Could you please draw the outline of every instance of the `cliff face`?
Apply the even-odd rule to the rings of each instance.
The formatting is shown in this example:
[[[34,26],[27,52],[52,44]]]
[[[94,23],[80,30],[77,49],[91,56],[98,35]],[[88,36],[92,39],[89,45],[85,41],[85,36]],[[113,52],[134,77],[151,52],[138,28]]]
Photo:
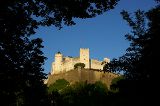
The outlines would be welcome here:
[[[97,81],[101,81],[107,85],[107,87],[109,87],[111,83],[112,79],[113,79],[119,76],[119,75],[111,73],[105,72],[107,73],[101,72],[97,70],[81,69],[83,70],[73,70],[66,72],[53,75],[49,75],[48,78],[47,84],[48,86],[53,83],[57,80],[60,79],[64,79],[70,82],[70,84],[81,81],[87,81],[89,83],[93,83]]]

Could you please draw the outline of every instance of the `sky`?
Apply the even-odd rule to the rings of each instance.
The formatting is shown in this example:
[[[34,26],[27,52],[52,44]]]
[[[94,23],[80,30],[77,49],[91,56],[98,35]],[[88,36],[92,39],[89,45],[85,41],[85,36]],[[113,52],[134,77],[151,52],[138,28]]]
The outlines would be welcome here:
[[[125,51],[129,46],[129,42],[125,39],[124,35],[128,33],[130,33],[131,30],[126,21],[123,20],[121,15],[120,14],[121,10],[126,10],[131,13],[135,12],[138,8],[139,9],[146,11],[150,9],[155,6],[155,4],[154,0],[120,0],[116,6],[113,10],[110,10],[94,18],[86,19],[74,19],[76,23],[76,25],[72,26],[65,26],[60,30],[57,28],[53,26],[49,27],[39,27],[36,31],[35,37],[38,37],[43,39],[43,43],[42,43],[44,47],[42,50],[44,52],[44,56],[48,58],[45,62],[44,66],[43,66],[45,71],[44,72],[48,74],[49,73],[51,69],[51,65],[54,60],[54,55],[59,51],[65,56],[70,56],[75,57],[79,56],[79,52],[80,48],[89,48],[90,52],[90,58],[92,59],[96,59],[101,61],[106,57],[110,59],[117,58],[121,56],[125,53]]]

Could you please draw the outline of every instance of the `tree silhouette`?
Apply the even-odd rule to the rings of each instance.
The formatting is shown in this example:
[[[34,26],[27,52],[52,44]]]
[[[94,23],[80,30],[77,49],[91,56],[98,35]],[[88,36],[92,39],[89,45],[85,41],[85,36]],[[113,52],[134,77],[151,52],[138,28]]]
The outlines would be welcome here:
[[[3,27],[1,26],[4,30],[5,29],[9,26],[11,27],[8,27],[14,29],[13,31],[17,30],[15,29],[17,28],[22,31],[29,34],[34,33],[33,29],[40,25],[48,26],[53,25],[60,28],[62,27],[62,24],[67,25],[74,25],[75,23],[72,18],[91,18],[97,16],[95,15],[99,15],[108,10],[113,9],[119,0],[22,0],[14,0],[10,1],[2,0],[0,2],[0,18],[1,18],[0,22]]]
[[[136,12],[135,13],[136,16],[134,21],[130,18],[129,13],[125,11],[122,12],[123,18],[126,20],[133,30],[132,31],[133,35],[129,34],[125,35],[128,40],[131,41],[130,47],[125,51],[127,51],[125,55],[124,55],[118,59],[114,59],[107,65],[105,67],[106,70],[115,71],[124,71],[127,78],[137,80],[144,80],[153,79],[157,72],[156,71],[157,65],[155,62],[156,59],[159,59],[159,53],[158,49],[159,41],[158,43],[159,37],[158,38],[159,30],[159,20],[158,20],[160,16],[159,10],[159,6],[156,7],[148,12],[144,13],[144,12],[139,10]],[[145,22],[146,18],[148,22],[147,27]]]
[[[1,101],[0,105],[4,106],[5,105],[37,105],[41,105],[44,100],[43,98],[45,94],[45,88],[43,84],[43,80],[45,77],[42,66],[44,63],[45,58],[41,50],[43,47],[41,44],[42,40],[38,38],[33,39],[29,37],[35,33],[35,29],[39,26],[49,26],[53,25],[61,29],[63,25],[75,25],[74,18],[91,18],[104,12],[110,9],[113,9],[116,4],[118,0],[102,0],[98,1],[94,0],[13,0],[9,1],[5,0],[0,0],[0,68],[1,66],[0,75],[0,82],[2,86],[0,88],[0,97]]]
[[[40,93],[43,88],[43,80],[45,77],[45,73],[44,75],[42,66],[44,62],[45,57],[44,57],[42,52],[41,49],[43,47],[41,44],[42,40],[40,39],[38,39],[30,40],[25,37],[17,38],[19,37],[13,37],[9,38],[8,36],[8,39],[1,39],[2,42],[2,40],[6,43],[1,43],[1,47],[0,56],[1,61],[0,64],[1,68],[0,75],[0,82],[3,86],[0,89],[0,93],[1,97],[5,96],[7,97],[2,99],[2,100],[3,101],[9,101],[5,103],[16,103],[14,102],[18,100],[16,98],[20,97],[23,101],[23,103],[26,102],[32,101],[32,103],[36,102],[37,99],[43,96],[40,96],[38,97],[41,93]],[[37,96],[35,99],[33,94],[37,94]],[[7,99],[5,100],[3,100],[3,99]],[[15,101],[12,100],[16,99],[15,100]]]
[[[126,50],[126,54],[125,54],[118,59],[114,59],[104,67],[105,70],[114,72],[117,71],[123,71],[126,79],[119,84],[120,87],[121,85],[121,92],[123,92],[123,95],[127,95],[131,98],[136,98],[134,103],[138,103],[139,99],[140,101],[141,106],[142,105],[150,103],[154,104],[154,94],[156,94],[159,88],[155,87],[158,83],[158,67],[159,69],[157,60],[159,60],[160,58],[160,53],[158,49],[160,44],[160,36],[159,38],[160,30],[160,6],[159,4],[154,8],[152,9],[147,12],[144,12],[139,10],[135,12],[135,17],[134,19],[130,16],[128,12],[124,11],[121,13],[123,17],[128,23],[129,25],[132,29],[132,34],[127,34],[126,37],[131,43],[130,42],[130,47]],[[136,105],[138,104],[133,104]]]

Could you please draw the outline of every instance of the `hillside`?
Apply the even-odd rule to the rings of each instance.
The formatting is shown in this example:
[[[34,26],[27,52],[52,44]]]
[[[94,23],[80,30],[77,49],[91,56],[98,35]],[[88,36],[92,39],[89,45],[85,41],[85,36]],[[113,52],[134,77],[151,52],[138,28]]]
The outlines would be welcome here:
[[[48,78],[47,83],[48,87],[49,85],[54,83],[57,79],[64,79],[70,82],[70,84],[81,81],[87,81],[89,83],[93,83],[97,81],[101,81],[107,85],[109,87],[111,83],[112,79],[113,79],[119,76],[119,75],[111,73],[105,72],[106,73],[97,70],[87,69],[83,69],[81,70],[73,70],[66,72],[58,74],[53,75],[49,75]]]

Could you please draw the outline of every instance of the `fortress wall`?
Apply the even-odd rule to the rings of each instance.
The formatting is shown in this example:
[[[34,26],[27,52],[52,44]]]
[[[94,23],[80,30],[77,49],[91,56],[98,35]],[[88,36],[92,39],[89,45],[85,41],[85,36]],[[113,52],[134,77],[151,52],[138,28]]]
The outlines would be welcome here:
[[[51,72],[51,76],[53,74],[57,74],[62,73],[63,65],[62,63],[57,65],[54,61],[52,64]]]
[[[94,71],[95,80],[100,80],[102,75],[102,73],[97,71]]]
[[[48,76],[47,84],[49,87],[49,85],[54,83],[56,80],[61,79],[65,79],[70,82],[70,84],[81,81],[87,81],[89,83],[95,83],[97,81],[101,81],[106,84],[109,89],[112,79],[113,79],[119,76],[119,75],[111,73],[98,71],[92,70],[84,69],[79,71],[77,70],[71,70],[65,73],[62,73],[51,75]]]
[[[84,48],[80,48],[80,57],[74,57],[74,58],[69,56],[65,57],[59,52],[55,54],[55,61],[52,63],[51,74],[56,74],[63,73],[72,69],[74,69],[74,65],[77,63],[83,63],[85,64],[85,68],[88,69],[92,68],[91,69],[99,70],[103,70],[104,63],[102,66],[102,61],[100,61],[93,59],[90,60],[89,55],[89,49],[87,48],[88,49]],[[103,62],[107,62],[106,63],[110,61],[110,59],[106,58],[104,58]]]
[[[74,66],[76,63],[80,63],[80,58],[78,57],[74,58],[73,59],[73,68],[74,70]]]
[[[69,61],[74,58],[68,57],[63,57],[63,62]]]
[[[73,63],[72,58],[71,60],[65,61],[63,63],[63,72],[66,72],[72,69],[73,69]]]
[[[73,59],[73,61],[75,61],[76,63],[76,61],[80,62],[80,58],[79,57],[75,57],[71,59]]]
[[[96,59],[91,59],[91,69],[103,69],[103,65],[101,65],[101,61],[95,60]]]
[[[51,75],[55,74],[54,73],[54,68],[55,64],[56,63],[52,62],[51,71]]]
[[[63,71],[66,72],[64,71],[68,71],[75,68],[74,67],[75,64],[80,62],[79,58],[75,58],[65,57],[64,61],[63,62]]]

